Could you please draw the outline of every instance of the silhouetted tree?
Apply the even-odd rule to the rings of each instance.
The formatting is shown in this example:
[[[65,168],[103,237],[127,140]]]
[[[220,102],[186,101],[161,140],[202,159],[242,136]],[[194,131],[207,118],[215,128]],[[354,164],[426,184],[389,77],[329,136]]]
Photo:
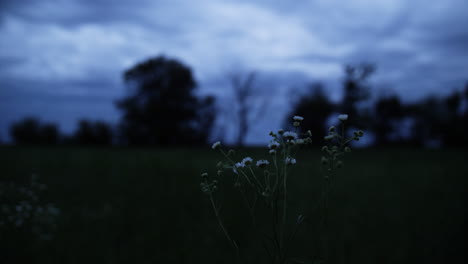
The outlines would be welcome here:
[[[111,145],[113,136],[111,127],[106,123],[102,121],[94,121],[94,122],[86,120],[80,120],[78,126],[73,138],[74,143],[82,145]]]
[[[213,99],[198,99],[194,94],[196,83],[189,68],[177,60],[160,57],[152,58],[138,64],[124,72],[124,79],[129,89],[129,95],[115,103],[123,114],[120,127],[124,141],[128,144],[152,145],[197,144],[206,142],[212,127],[212,120],[215,114],[213,110]],[[200,116],[199,112],[204,112],[206,116]]]
[[[376,68],[373,64],[364,63],[356,66],[350,65],[346,65],[344,70],[345,72],[345,76],[343,84],[344,92],[340,110],[341,112],[349,115],[351,117],[347,124],[363,127],[368,123],[369,116],[363,117],[358,110],[358,104],[363,101],[369,98],[370,92],[369,87],[367,83],[367,79],[375,72]]]
[[[251,124],[260,117],[264,110],[266,101],[260,101],[260,88],[254,84],[257,76],[256,72],[250,72],[246,74],[239,72],[232,72],[227,75],[233,92],[235,105],[235,111],[236,119],[238,123],[237,128],[237,132],[236,145],[243,146],[246,138],[251,128]]]
[[[41,124],[37,118],[32,117],[28,117],[20,121],[12,124],[10,128],[10,134],[16,144],[27,145],[51,145],[59,143],[60,134],[56,125],[49,123]]]
[[[321,144],[326,133],[326,123],[329,116],[334,110],[334,105],[330,101],[324,91],[323,85],[320,83],[314,83],[308,86],[308,93],[300,97],[298,101],[293,108],[291,113],[285,121],[285,127],[291,126],[292,118],[295,114],[304,117],[304,119],[301,125],[302,133],[308,130],[312,130],[312,143],[317,145]]]
[[[462,115],[460,111],[460,108],[462,100],[462,96],[457,90],[443,99],[445,114],[444,112],[445,117],[442,121],[441,127],[441,131],[443,140],[445,146],[461,146],[463,139],[466,135],[463,134],[463,124]]]
[[[390,139],[389,136],[393,133],[399,133],[398,128],[394,127],[403,117],[403,107],[398,96],[394,95],[389,97],[383,97],[378,100],[375,105],[375,118],[374,122],[375,142],[376,145],[386,145],[390,143]],[[394,142],[402,139],[393,139]]]
[[[431,141],[438,141],[442,146],[457,147],[468,147],[468,140],[466,136],[468,133],[467,123],[468,119],[465,113],[463,113],[462,108],[464,97],[463,92],[456,91],[445,97],[439,97],[431,96],[419,102],[412,103],[406,107],[405,114],[409,115],[414,121],[412,143],[416,145],[424,145]]]
[[[442,127],[443,121],[445,118],[445,114],[443,110],[443,101],[434,96],[429,96],[421,101],[417,102],[411,104],[406,107],[407,111],[414,121],[412,132],[412,138],[411,142],[413,145],[422,146],[426,145],[429,142],[436,141],[442,143],[443,140],[442,135],[443,131]]]

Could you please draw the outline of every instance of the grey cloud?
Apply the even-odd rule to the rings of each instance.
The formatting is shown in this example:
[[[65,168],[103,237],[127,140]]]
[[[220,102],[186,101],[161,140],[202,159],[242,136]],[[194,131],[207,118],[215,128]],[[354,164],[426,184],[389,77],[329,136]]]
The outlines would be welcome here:
[[[287,0],[195,1],[149,1],[97,0],[1,0],[0,5],[0,29],[10,26],[12,40],[0,39],[0,116],[18,117],[26,113],[46,111],[44,115],[60,122],[80,116],[91,116],[95,111],[89,109],[101,109],[100,113],[115,119],[116,112],[111,102],[123,92],[120,74],[126,67],[145,57],[162,53],[179,58],[193,67],[194,73],[198,76],[202,93],[226,94],[226,87],[219,84],[220,66],[239,61],[258,70],[263,76],[263,85],[275,87],[278,92],[274,107],[288,108],[284,98],[291,95],[288,91],[310,81],[322,81],[328,84],[333,98],[339,98],[341,72],[336,72],[344,63],[375,62],[379,68],[375,78],[376,85],[386,84],[393,87],[406,98],[419,98],[427,92],[436,93],[447,87],[454,87],[466,81],[468,65],[468,33],[463,25],[468,25],[467,2],[454,0],[439,2],[434,8],[425,1],[367,1],[356,1],[310,1],[298,4]],[[36,75],[26,70],[23,77],[12,74],[46,64],[51,67],[50,76]],[[229,9],[247,11],[249,15],[229,13]],[[62,75],[56,81],[54,65]],[[220,10],[230,17],[226,18],[215,13]],[[320,79],[314,75],[314,71],[323,71],[316,76],[327,76]],[[24,31],[14,35],[15,26]],[[101,41],[111,37],[111,32],[116,41]],[[54,110],[40,110],[47,106]],[[12,25],[4,22],[13,19]],[[251,30],[258,26],[259,31]],[[283,24],[288,27],[279,29]]]

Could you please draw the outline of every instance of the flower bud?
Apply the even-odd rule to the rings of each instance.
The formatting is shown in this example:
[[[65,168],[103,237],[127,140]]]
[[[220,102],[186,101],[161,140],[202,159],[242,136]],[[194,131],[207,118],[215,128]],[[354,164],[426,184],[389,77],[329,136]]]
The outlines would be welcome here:
[[[350,151],[351,153],[351,148],[347,146],[347,147],[344,148],[344,151],[349,153]]]
[[[321,161],[321,162],[323,165],[327,165],[328,163],[328,159],[326,157],[322,156]]]
[[[336,165],[337,168],[342,168],[343,166],[343,162],[342,161],[338,161]]]
[[[300,116],[295,116],[294,115],[293,120],[299,122],[304,120],[304,118]]]
[[[293,126],[298,127],[300,126],[300,122],[293,122]]]
[[[297,224],[301,224],[305,219],[306,218],[302,215],[299,215],[296,221],[297,221]]]
[[[220,148],[221,146],[221,142],[219,141],[216,142],[212,144],[212,149],[216,149],[215,150]]]
[[[285,163],[287,166],[294,165],[298,162],[296,160],[295,158],[287,157],[286,156]]]
[[[247,166],[251,165],[253,161],[253,159],[249,157],[245,157],[242,161],[243,164]]]
[[[338,116],[338,119],[342,122],[346,121],[348,119],[348,115],[346,114],[342,114]]]
[[[264,168],[270,163],[266,160],[258,160],[256,164],[257,167],[262,168]]]
[[[232,149],[230,149],[227,154],[229,156],[234,156],[235,155],[235,151]]]
[[[283,137],[290,140],[295,139],[299,138],[298,137],[297,133],[289,131],[285,132],[284,131]]]
[[[329,132],[335,132],[335,128],[336,130],[335,126],[331,126],[329,129]]]
[[[302,139],[297,139],[293,142],[295,142],[295,144],[300,145],[305,144],[305,141]]]
[[[207,178],[208,177],[208,173],[204,172],[206,173],[202,173],[201,176],[203,178]]]
[[[278,142],[273,140],[274,141],[271,141],[268,145],[269,148],[271,149],[275,149],[279,147],[280,146],[280,142],[279,144]]]

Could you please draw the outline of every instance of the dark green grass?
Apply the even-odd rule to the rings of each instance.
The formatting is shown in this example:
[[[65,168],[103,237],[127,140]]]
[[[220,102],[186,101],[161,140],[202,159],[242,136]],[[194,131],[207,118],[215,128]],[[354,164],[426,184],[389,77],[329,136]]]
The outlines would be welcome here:
[[[145,149],[5,148],[0,148],[0,180],[23,182],[33,173],[39,174],[39,181],[49,186],[43,198],[54,203],[62,211],[58,220],[58,230],[51,241],[39,241],[18,231],[4,232],[0,238],[0,263],[230,263],[232,256],[229,246],[218,227],[206,196],[201,193],[199,186],[201,173],[206,171],[216,174],[215,166],[220,156],[212,150],[176,149],[153,150]],[[464,263],[465,184],[468,176],[468,167],[466,153],[460,150],[427,151],[406,149],[362,150],[351,153],[344,158],[345,166],[337,176],[330,206],[329,229],[329,263]],[[298,158],[298,163],[290,178],[291,220],[299,214],[305,214],[308,218],[303,226],[291,252],[312,258],[317,247],[316,214],[309,213],[316,202],[321,185],[320,155],[319,151],[304,151]],[[224,201],[235,209],[223,207],[222,212],[233,235],[239,242],[241,249],[252,246],[248,224],[241,220],[247,215],[229,189],[224,189]],[[256,263],[261,263],[255,255],[264,256],[260,249],[255,249],[246,257]],[[256,149],[254,157],[261,157],[264,151]]]

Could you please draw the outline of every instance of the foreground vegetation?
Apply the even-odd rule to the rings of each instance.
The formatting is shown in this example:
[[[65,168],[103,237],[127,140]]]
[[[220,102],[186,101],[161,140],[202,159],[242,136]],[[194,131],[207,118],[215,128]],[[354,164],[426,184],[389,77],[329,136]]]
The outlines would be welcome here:
[[[28,226],[0,231],[0,255],[4,263],[226,263],[231,255],[230,246],[225,240],[199,187],[201,173],[208,167],[215,167],[219,157],[209,149],[141,149],[11,148],[0,148],[0,178],[2,182],[12,181],[27,184],[32,174],[38,175],[38,181],[48,186],[42,197],[47,202],[53,203],[60,211],[57,221],[57,229],[52,239],[43,241],[27,230]],[[462,263],[464,259],[464,188],[468,171],[465,152],[456,150],[427,151],[409,149],[357,150],[346,161],[346,174],[339,174],[329,202],[330,254],[330,263]],[[320,151],[305,151],[296,158],[300,161],[292,170],[301,170],[299,178],[290,180],[290,196],[318,198],[321,176]],[[317,242],[315,224],[306,221],[292,250],[313,252]],[[232,232],[241,248],[255,253],[261,251],[261,246],[245,239],[250,231],[248,222],[241,228]],[[244,220],[242,202],[233,200],[227,200],[231,207],[240,209],[228,213],[226,225],[231,229],[240,226],[232,224]],[[297,213],[310,202],[293,199],[299,204],[292,204],[289,211]],[[249,150],[253,158],[261,158],[265,150]],[[259,263],[253,253],[251,263]],[[240,150],[239,159],[244,156]]]

